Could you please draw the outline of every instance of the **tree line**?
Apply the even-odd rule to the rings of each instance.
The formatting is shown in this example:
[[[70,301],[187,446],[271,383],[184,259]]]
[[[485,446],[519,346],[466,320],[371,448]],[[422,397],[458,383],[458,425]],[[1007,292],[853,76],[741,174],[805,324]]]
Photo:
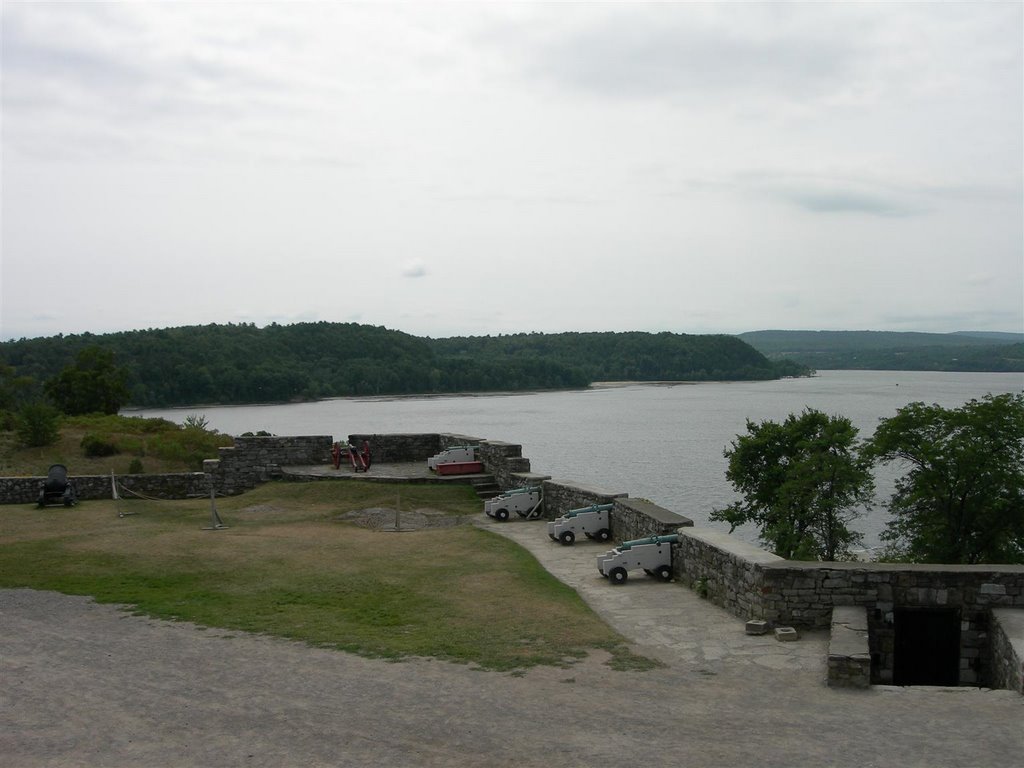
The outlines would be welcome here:
[[[0,383],[0,399],[42,394],[45,384],[75,367],[80,354],[109,354],[117,371],[122,372],[125,391],[119,405],[162,407],[215,403],[233,404],[311,400],[329,397],[578,388],[600,380],[755,380],[810,373],[807,368],[791,361],[773,362],[734,336],[660,333],[596,333],[528,334],[430,339],[371,325],[319,322],[288,325],[218,324],[95,335],[89,333],[0,342],[0,363],[8,372]]]
[[[897,370],[991,372],[1024,372],[1024,333],[931,333],[856,331],[756,331],[740,334],[740,338],[771,359],[793,359],[819,370]]]

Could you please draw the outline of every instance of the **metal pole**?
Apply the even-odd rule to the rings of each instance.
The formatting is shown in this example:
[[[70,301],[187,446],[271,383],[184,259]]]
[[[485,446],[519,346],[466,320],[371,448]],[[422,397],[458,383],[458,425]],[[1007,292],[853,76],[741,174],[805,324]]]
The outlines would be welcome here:
[[[118,517],[121,518],[138,513],[134,511],[130,512],[125,512],[122,507],[121,498],[118,492],[116,480],[113,470],[111,470],[111,476],[112,498],[115,502],[118,513]]]
[[[211,518],[211,525],[208,527],[204,527],[203,530],[220,530],[228,528],[229,526],[224,525],[220,518],[216,508],[215,499],[215,490],[211,481],[210,490]]]

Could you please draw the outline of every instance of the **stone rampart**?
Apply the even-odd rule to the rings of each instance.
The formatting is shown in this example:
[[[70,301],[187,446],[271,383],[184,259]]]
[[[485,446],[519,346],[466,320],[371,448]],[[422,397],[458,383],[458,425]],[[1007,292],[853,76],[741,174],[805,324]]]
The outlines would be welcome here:
[[[545,516],[548,520],[552,520],[563,515],[572,510],[598,504],[608,504],[628,495],[623,492],[614,492],[580,484],[573,481],[561,481],[547,480],[543,482],[544,508]]]
[[[743,618],[765,618],[762,603],[763,573],[760,566],[766,563],[785,562],[782,558],[736,539],[728,534],[705,528],[679,529],[679,541],[673,548],[673,567],[677,580],[697,590],[703,596]]]
[[[989,628],[993,608],[1024,608],[1024,567],[1008,565],[929,565],[853,562],[791,562],[733,539],[728,534],[702,529],[679,529],[680,541],[674,548],[673,566],[677,579],[697,589],[710,600],[743,618],[763,619],[775,625],[789,625],[823,629],[831,626],[834,607],[857,606],[866,611],[870,629],[873,682],[892,683],[895,664],[895,616],[900,609],[954,611],[960,618],[960,684],[976,685],[990,678]]]
[[[612,537],[620,542],[651,536],[672,534],[682,527],[693,527],[693,521],[645,499],[624,497],[615,498],[611,516],[611,526]]]
[[[116,475],[116,481],[121,495],[128,497],[133,494],[162,499],[177,499],[201,496],[209,493],[208,477],[202,472],[185,473]],[[47,478],[41,477],[0,477],[0,504],[23,504],[36,503],[42,486]],[[112,499],[112,483],[110,475],[79,475],[68,477],[75,487],[77,497],[83,500]]]
[[[449,445],[475,443],[474,438],[465,438],[461,441],[454,440],[445,444],[443,435],[435,433],[397,433],[393,434],[350,434],[347,441],[360,448],[365,440],[369,443],[374,463],[401,463],[423,461],[436,454]]]
[[[238,494],[253,488],[259,483],[281,478],[281,466],[324,464],[331,464],[331,449],[333,442],[331,436],[240,436],[234,438],[234,446],[218,448],[218,458],[203,461],[203,470],[210,478],[218,494],[230,495]]]

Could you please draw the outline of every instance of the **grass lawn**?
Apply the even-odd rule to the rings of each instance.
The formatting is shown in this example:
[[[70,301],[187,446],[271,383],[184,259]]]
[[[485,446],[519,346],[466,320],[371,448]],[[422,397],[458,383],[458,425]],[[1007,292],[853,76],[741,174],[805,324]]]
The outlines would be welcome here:
[[[481,503],[468,487],[337,482],[267,484],[245,495],[217,500],[218,511],[228,530],[203,531],[210,519],[209,500],[163,502],[121,501],[123,511],[139,513],[121,518],[114,501],[85,501],[73,509],[0,506],[0,587],[25,587],[94,596],[98,601],[127,604],[149,617],[192,621],[205,626],[271,634],[374,657],[393,659],[424,655],[499,671],[539,665],[565,665],[597,648],[610,651],[615,669],[646,669],[656,664],[630,652],[624,640],[601,621],[574,592],[546,572],[528,552],[506,539],[470,525],[402,533],[373,531],[336,519],[345,512],[374,507],[395,507],[399,496],[402,511],[426,507],[450,514],[477,514]]]

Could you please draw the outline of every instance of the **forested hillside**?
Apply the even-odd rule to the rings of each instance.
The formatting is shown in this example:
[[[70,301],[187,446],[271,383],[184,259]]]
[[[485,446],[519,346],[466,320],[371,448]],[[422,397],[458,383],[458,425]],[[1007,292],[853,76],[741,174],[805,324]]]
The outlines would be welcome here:
[[[526,334],[440,339],[422,338],[376,326],[320,322],[259,328],[251,324],[213,325],[144,330],[102,335],[83,334],[0,342],[0,364],[12,367],[11,377],[30,377],[38,389],[72,363],[80,351],[93,346],[112,351],[116,365],[126,370],[130,404],[149,407],[214,403],[286,402],[339,396],[440,393],[582,387],[599,380],[657,380],[768,379],[807,372],[792,361],[773,363],[736,337],[635,333]]]
[[[1024,334],[998,333],[951,333],[947,334],[853,331],[772,331],[741,333],[740,338],[772,360],[793,360],[816,369],[843,369],[1024,372]]]

